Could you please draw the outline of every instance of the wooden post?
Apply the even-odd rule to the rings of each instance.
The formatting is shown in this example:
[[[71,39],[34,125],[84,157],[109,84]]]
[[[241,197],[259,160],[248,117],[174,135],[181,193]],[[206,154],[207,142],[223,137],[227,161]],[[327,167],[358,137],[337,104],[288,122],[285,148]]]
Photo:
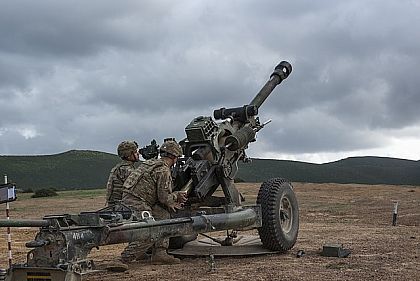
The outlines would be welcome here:
[[[11,268],[12,264],[12,258],[11,241],[11,231],[10,227],[7,227],[7,233],[8,251],[8,256],[9,268]],[[10,207],[9,202],[6,202],[6,216],[7,220],[10,220],[10,216],[9,213]],[[7,184],[8,182],[8,178],[6,174],[4,176],[4,183]]]
[[[395,226],[396,226],[397,217],[398,209],[398,201],[394,202],[394,208],[393,212],[392,225]]]

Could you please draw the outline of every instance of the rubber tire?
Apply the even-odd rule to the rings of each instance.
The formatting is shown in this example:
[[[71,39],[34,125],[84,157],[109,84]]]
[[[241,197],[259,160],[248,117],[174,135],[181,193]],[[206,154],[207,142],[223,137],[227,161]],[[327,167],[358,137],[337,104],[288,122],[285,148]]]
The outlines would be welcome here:
[[[260,188],[257,199],[257,204],[261,204],[262,214],[262,227],[258,228],[260,238],[264,247],[271,250],[285,252],[291,249],[296,242],[299,228],[299,213],[298,202],[290,182],[282,178],[273,178],[263,183]],[[280,202],[284,199],[290,201],[291,217],[292,221],[289,231],[286,232],[282,227],[280,221]]]

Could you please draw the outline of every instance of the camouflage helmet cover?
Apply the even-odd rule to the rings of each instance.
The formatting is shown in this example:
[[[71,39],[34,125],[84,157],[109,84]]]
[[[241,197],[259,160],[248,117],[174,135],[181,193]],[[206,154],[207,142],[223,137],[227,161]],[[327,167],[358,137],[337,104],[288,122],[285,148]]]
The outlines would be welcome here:
[[[176,157],[181,157],[183,154],[182,148],[176,141],[172,140],[165,140],[165,141],[160,148],[160,152],[165,152],[172,155]]]
[[[124,141],[119,144],[117,149],[118,155],[119,156],[122,158],[127,158],[134,152],[138,149],[138,146],[137,142],[133,141]]]

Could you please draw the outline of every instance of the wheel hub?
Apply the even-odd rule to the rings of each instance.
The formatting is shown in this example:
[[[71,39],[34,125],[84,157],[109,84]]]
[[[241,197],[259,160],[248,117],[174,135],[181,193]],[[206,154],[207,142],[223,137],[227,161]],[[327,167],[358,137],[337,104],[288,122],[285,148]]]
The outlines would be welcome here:
[[[286,233],[290,232],[291,228],[292,228],[293,222],[292,210],[290,201],[286,197],[282,197],[280,203],[280,208],[279,212],[280,218],[280,223],[283,230]]]

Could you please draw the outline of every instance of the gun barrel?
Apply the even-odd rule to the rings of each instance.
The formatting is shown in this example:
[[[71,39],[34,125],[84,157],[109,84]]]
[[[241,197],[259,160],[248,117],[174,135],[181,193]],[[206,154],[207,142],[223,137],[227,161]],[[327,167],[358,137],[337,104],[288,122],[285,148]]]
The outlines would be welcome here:
[[[109,234],[101,243],[101,245],[108,245],[133,241],[139,240],[150,241],[159,236],[159,238],[168,238],[183,235],[187,235],[204,232],[209,232],[249,227],[251,226],[260,227],[262,223],[257,209],[249,208],[232,213],[226,213],[210,215],[202,215],[184,218],[179,218],[155,221],[141,222],[117,226],[109,229]]]
[[[47,220],[0,220],[0,227],[46,227],[50,226],[50,222]]]
[[[254,105],[258,108],[261,106],[268,96],[269,96],[276,86],[289,76],[292,71],[292,67],[290,63],[286,61],[282,61],[275,67],[274,72],[270,75],[270,80],[266,82],[266,83],[259,92],[250,103],[250,105]]]

